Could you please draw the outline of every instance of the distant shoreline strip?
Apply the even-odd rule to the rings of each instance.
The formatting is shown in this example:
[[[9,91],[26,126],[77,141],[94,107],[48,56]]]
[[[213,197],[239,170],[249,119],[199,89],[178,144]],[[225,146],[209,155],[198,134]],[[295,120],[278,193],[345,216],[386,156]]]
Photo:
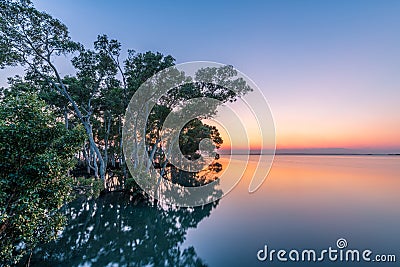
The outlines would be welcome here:
[[[400,153],[300,153],[296,152],[292,153],[288,152],[278,152],[274,154],[277,155],[289,155],[310,156],[400,156]],[[218,153],[221,155],[270,155],[272,154],[252,153],[248,153],[250,154],[244,153]]]

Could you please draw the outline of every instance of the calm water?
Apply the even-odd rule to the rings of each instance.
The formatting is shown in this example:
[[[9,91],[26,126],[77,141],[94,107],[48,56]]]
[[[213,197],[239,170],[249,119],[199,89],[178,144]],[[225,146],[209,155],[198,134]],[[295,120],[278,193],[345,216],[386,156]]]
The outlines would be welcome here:
[[[132,201],[127,197],[120,194],[111,194],[96,201],[86,202],[76,201],[65,211],[71,215],[70,223],[59,241],[38,249],[32,258],[32,266],[202,266],[281,266],[396,266],[396,263],[331,263],[326,261],[318,264],[297,263],[259,262],[256,253],[266,245],[272,250],[313,249],[318,251],[330,247],[336,249],[336,239],[345,238],[349,249],[370,249],[374,254],[395,254],[399,265],[400,259],[400,157],[382,156],[277,156],[270,174],[260,189],[251,195],[247,191],[252,171],[256,165],[257,156],[252,156],[244,177],[235,189],[217,203],[193,209],[161,209],[139,202]],[[235,156],[232,163],[246,159],[241,156]]]

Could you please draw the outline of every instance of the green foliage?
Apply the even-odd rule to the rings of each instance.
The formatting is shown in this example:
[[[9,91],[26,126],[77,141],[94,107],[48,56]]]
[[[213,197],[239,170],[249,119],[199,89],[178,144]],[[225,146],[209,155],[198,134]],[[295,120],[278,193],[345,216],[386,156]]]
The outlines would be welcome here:
[[[0,242],[0,264],[10,265],[16,263],[24,254],[28,252],[39,243],[43,243],[56,238],[59,231],[63,229],[65,218],[59,212],[60,207],[70,200],[70,196],[72,179],[67,176],[68,170],[72,168],[76,163],[74,156],[81,146],[85,136],[83,126],[78,126],[71,130],[66,130],[62,123],[56,122],[54,114],[49,110],[44,101],[39,100],[36,95],[27,93],[14,96],[9,96],[1,101],[0,108]]]
[[[70,178],[66,175],[70,169],[78,165],[74,157],[79,150],[79,165],[85,172],[78,175],[93,175],[102,179],[108,176],[118,177],[119,185],[136,197],[142,192],[134,179],[129,176],[122,149],[122,132],[125,110],[130,100],[142,83],[158,72],[175,65],[175,58],[156,52],[137,53],[129,49],[127,58],[120,60],[121,43],[104,35],[99,35],[92,50],[85,49],[78,43],[71,40],[67,27],[62,22],[48,14],[35,9],[30,0],[0,0],[0,67],[21,65],[26,67],[25,78],[16,77],[10,80],[10,88],[0,90],[1,101],[0,106],[0,265],[12,265],[38,244],[55,239],[66,221],[58,209],[69,200],[73,189],[95,199],[108,181],[88,178]],[[184,180],[181,184],[194,184],[192,176],[180,173],[176,169],[169,167],[163,151],[159,149],[161,128],[166,118],[173,109],[183,107],[189,98],[208,97],[230,103],[251,90],[242,79],[237,79],[235,70],[230,66],[222,68],[207,68],[196,73],[196,77],[207,82],[187,84],[172,89],[161,98],[151,112],[144,137],[153,161],[157,161],[160,171],[164,177],[178,177]],[[199,157],[199,146],[202,139],[209,138],[217,148],[223,143],[217,128],[203,124],[200,119],[194,119],[182,129],[179,141],[183,153],[193,159]],[[62,77],[55,63],[58,56],[77,52],[71,63],[76,70],[76,75]],[[133,175],[143,180],[149,180],[149,176],[145,175],[143,166],[138,166]],[[189,83],[191,79],[181,72],[180,79]],[[205,118],[215,114],[215,107],[211,107]],[[225,88],[235,88],[236,94]]]
[[[199,149],[199,145],[202,140],[206,138],[210,138],[218,149],[223,142],[217,129],[215,126],[211,126],[204,124],[199,119],[194,119],[185,125],[180,134],[179,141],[181,150],[183,154],[189,156],[193,159],[196,159],[200,157]]]
[[[89,199],[94,198],[98,198],[101,192],[104,188],[104,182],[105,181],[96,179],[98,180],[91,178],[79,177],[74,180],[74,185],[73,187],[76,192],[80,195],[84,195]]]
[[[125,62],[125,74],[127,78],[127,84],[129,91],[128,99],[130,99],[139,87],[148,79],[158,72],[169,67],[173,66],[175,64],[175,60],[171,55],[165,56],[158,52],[156,53],[149,51],[145,53],[137,53],[133,50],[128,50],[128,57]]]
[[[68,53],[82,49],[81,45],[72,41],[69,36],[68,29],[63,23],[44,12],[40,12],[34,8],[29,0],[0,0],[0,67],[4,67],[8,65],[26,64],[32,72],[52,73],[51,67],[41,64],[46,61],[49,62],[52,54],[59,55]]]
[[[175,60],[172,56],[150,51],[141,54],[129,49],[127,58],[121,59],[121,43],[117,40],[111,39],[106,35],[99,35],[94,43],[93,49],[87,49],[70,38],[67,26],[47,13],[36,10],[30,0],[0,0],[0,68],[12,65],[23,65],[27,70],[23,79],[18,77],[10,80],[10,89],[0,90],[0,95],[7,97],[33,91],[50,106],[59,121],[63,121],[66,129],[74,128],[78,123],[82,124],[86,132],[86,142],[81,148],[79,176],[91,175],[104,180],[108,176],[117,176],[119,182],[116,186],[105,180],[106,190],[122,189],[128,176],[126,161],[122,148],[122,133],[125,111],[131,98],[144,82],[160,71],[175,65]],[[164,177],[168,177],[168,162],[161,148],[160,131],[165,120],[172,110],[178,110],[184,107],[188,99],[203,97],[212,98],[224,103],[233,101],[252,90],[243,78],[238,78],[236,70],[231,66],[205,68],[197,71],[193,79],[177,69],[172,71],[183,85],[171,89],[159,99],[150,112],[143,138],[144,138],[152,161],[158,165]],[[217,128],[202,124],[201,119],[209,118],[216,114],[217,106],[210,104],[205,115],[189,123],[182,129],[179,141],[183,153],[192,159],[200,157],[199,145],[202,139],[210,139],[212,144],[201,143],[203,152],[218,147],[223,143]],[[74,53],[72,64],[76,71],[75,75],[62,77],[55,63],[57,56]],[[140,158],[134,158],[133,162],[140,162]]]

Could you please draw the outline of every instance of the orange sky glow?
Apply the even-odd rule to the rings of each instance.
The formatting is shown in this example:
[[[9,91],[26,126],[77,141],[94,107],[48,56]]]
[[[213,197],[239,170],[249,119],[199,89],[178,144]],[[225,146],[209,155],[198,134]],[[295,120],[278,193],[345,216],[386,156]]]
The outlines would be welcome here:
[[[400,123],[396,120],[395,116],[390,117],[377,114],[367,114],[357,115],[357,111],[352,114],[341,114],[340,107],[336,108],[340,111],[338,112],[321,109],[311,112],[300,110],[278,109],[274,112],[271,107],[274,117],[276,145],[277,150],[318,149],[342,148],[345,149],[360,149],[366,152],[386,151],[389,153],[397,152],[400,147]],[[220,149],[222,151],[249,149],[255,151],[260,150],[261,138],[261,132],[257,129],[257,125],[252,119],[250,114],[242,111],[240,107],[238,109],[243,116],[242,121],[247,134],[248,140],[244,138],[234,145],[230,142],[232,138],[222,126],[224,118],[220,119],[222,122],[218,123],[208,120],[205,123],[217,126],[224,142]],[[231,105],[234,109],[238,104]],[[329,117],[326,113],[330,113]]]

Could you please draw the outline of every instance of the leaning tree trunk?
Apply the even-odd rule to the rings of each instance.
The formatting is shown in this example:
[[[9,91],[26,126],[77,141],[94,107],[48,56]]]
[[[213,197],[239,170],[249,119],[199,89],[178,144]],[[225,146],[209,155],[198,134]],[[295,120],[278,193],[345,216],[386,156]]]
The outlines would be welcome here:
[[[104,115],[104,120],[106,131],[105,129],[104,144],[104,159],[105,169],[107,169],[108,161],[108,149],[110,132],[111,122],[111,114],[108,112],[105,112]],[[108,113],[108,117],[106,114]]]
[[[88,138],[90,145],[93,149],[98,161],[99,161],[99,173],[100,179],[104,180],[105,178],[105,166],[103,158],[99,149],[97,145],[94,140],[92,128],[91,123],[86,121],[84,124],[84,126],[88,135]]]
[[[119,152],[118,156],[119,162],[119,167],[122,168],[123,178],[126,179],[128,178],[127,167],[125,163],[126,158],[125,157],[123,150],[122,131],[122,129],[123,125],[121,116],[119,114],[118,119],[118,126],[119,144]]]
[[[69,121],[68,114],[68,110],[66,106],[64,106],[64,111],[63,109],[64,115],[65,126],[68,131],[69,128]]]
[[[54,72],[55,76],[56,74],[57,83],[52,80],[38,71],[54,88],[54,89],[58,91],[67,98],[67,99],[71,104],[74,110],[76,115],[82,123],[87,133],[90,146],[92,146],[99,162],[100,166],[99,167],[100,177],[103,181],[105,178],[105,170],[104,161],[100,151],[97,145],[94,140],[92,127],[90,123],[90,113],[85,118],[82,114],[77,104],[68,92],[67,89],[56,68],[49,59],[46,60],[50,67]]]

